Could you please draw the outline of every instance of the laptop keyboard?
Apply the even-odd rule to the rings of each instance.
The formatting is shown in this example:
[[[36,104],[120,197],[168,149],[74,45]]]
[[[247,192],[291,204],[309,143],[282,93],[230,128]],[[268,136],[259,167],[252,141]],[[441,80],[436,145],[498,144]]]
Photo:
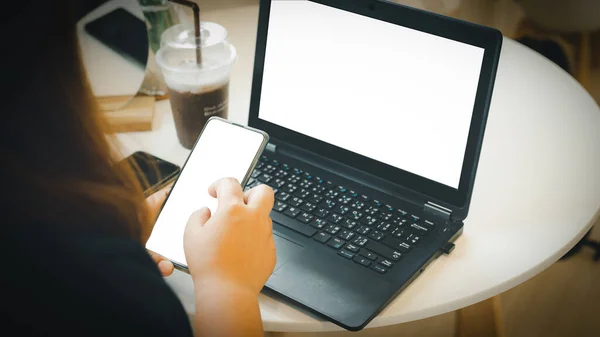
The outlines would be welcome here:
[[[408,213],[401,208],[356,192],[343,186],[332,183],[310,173],[266,157],[262,156],[245,188],[247,190],[259,184],[267,184],[275,190],[275,203],[273,209],[276,213],[271,215],[276,222],[335,250],[340,257],[354,262],[377,273],[384,274],[397,262],[412,250],[435,226],[432,220],[423,219],[418,215]]]

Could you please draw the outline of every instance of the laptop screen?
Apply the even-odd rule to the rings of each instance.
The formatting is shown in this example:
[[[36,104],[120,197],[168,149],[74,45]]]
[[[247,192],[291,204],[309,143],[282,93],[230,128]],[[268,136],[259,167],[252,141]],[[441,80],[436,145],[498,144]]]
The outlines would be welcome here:
[[[271,3],[258,118],[451,187],[458,189],[484,52],[482,48],[308,1],[275,1]]]

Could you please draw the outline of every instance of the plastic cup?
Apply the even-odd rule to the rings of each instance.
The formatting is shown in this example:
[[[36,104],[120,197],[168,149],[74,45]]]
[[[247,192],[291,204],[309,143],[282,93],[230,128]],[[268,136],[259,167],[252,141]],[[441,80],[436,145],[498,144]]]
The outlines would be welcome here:
[[[156,61],[162,72],[167,87],[178,139],[185,148],[191,149],[208,119],[213,116],[228,118],[229,79],[231,67],[236,58],[236,48],[227,41],[227,32],[224,27],[212,22],[200,22],[200,29],[201,34],[200,43],[202,62],[198,64],[196,58],[196,51],[197,45],[193,26],[180,24],[167,29],[161,36],[161,46],[156,55]]]

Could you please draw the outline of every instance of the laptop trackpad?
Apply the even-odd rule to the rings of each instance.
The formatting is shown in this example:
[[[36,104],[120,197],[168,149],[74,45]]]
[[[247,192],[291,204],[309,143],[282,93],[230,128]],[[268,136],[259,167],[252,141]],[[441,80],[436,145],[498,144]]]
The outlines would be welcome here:
[[[292,258],[298,255],[304,248],[304,247],[300,245],[279,236],[274,233],[274,240],[276,248],[277,254],[277,260],[275,268],[274,273],[280,268],[288,261]]]

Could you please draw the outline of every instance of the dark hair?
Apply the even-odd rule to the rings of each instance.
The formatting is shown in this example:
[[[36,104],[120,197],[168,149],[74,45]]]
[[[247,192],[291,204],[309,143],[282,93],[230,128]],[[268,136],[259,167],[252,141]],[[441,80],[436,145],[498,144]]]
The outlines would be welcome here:
[[[2,30],[7,39],[2,42],[7,49],[4,53],[3,83],[11,88],[4,94],[9,103],[4,108],[0,130],[0,155],[7,198],[2,207],[14,224],[43,222],[84,230],[92,229],[142,240],[147,236],[145,229],[148,222],[143,193],[130,167],[116,164],[120,159],[106,123],[99,111],[87,81],[80,57],[76,29],[78,0],[61,1],[31,1],[14,3],[15,9],[3,15]]]

